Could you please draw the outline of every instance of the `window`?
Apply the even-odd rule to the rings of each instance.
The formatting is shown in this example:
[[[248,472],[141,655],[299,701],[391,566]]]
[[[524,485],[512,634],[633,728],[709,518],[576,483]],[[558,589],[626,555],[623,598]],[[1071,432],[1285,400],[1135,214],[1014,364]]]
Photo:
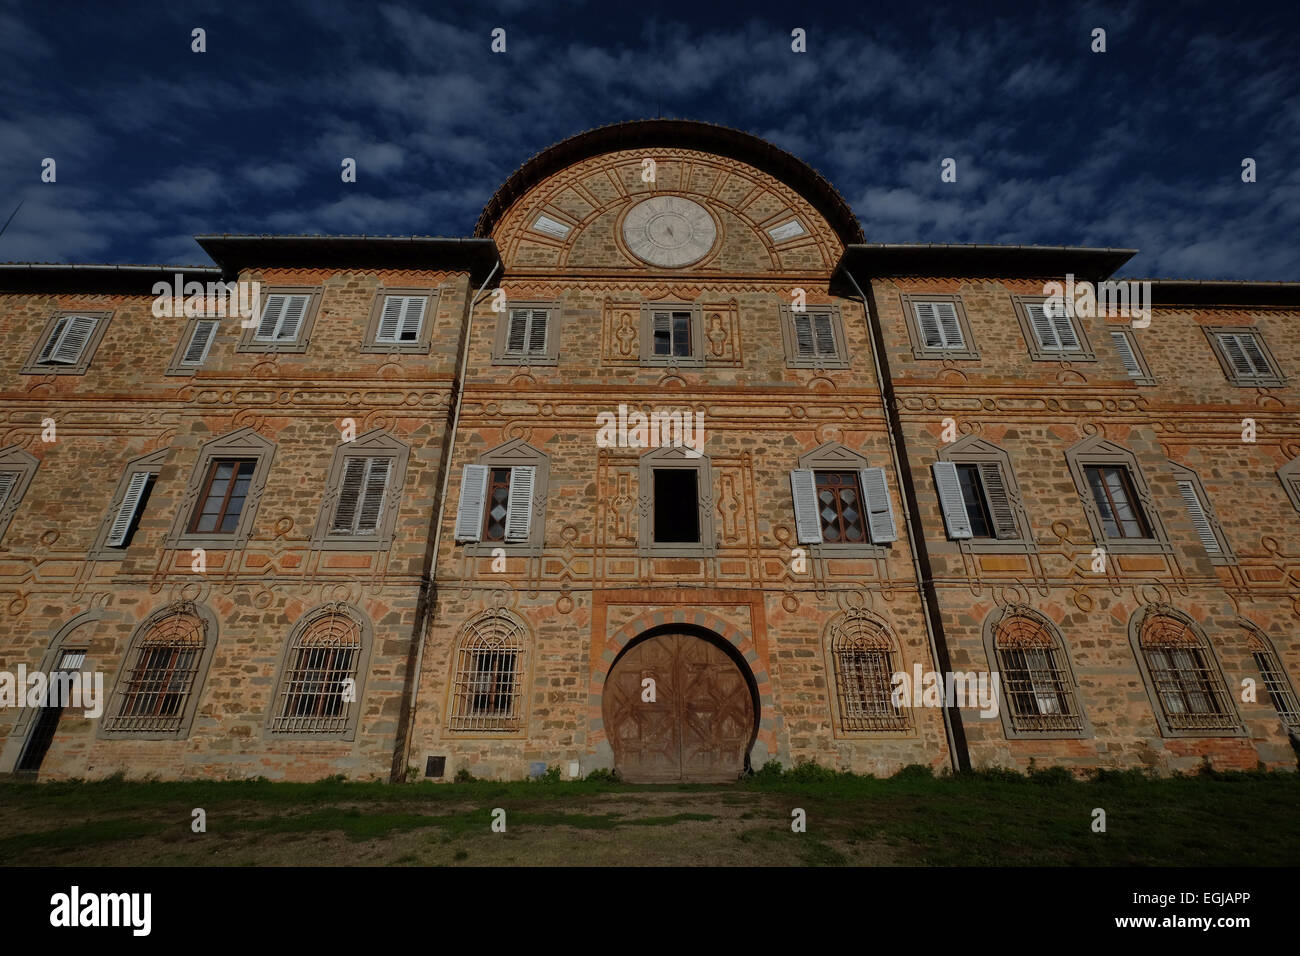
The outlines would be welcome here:
[[[1245,625],[1249,633],[1249,648],[1267,693],[1268,702],[1272,705],[1285,727],[1292,730],[1300,730],[1300,700],[1271,642],[1262,632],[1252,625]]]
[[[219,324],[218,320],[193,318],[184,324],[183,333],[166,372],[167,375],[189,375],[205,363],[217,333]]]
[[[60,627],[35,669],[29,669],[30,673],[77,672],[95,672],[101,669],[95,659],[87,660],[91,641],[98,624],[105,616],[104,608],[95,608],[75,616]],[[16,745],[21,744],[13,770],[38,770],[57,730],[63,709],[47,698],[45,707],[18,707],[6,749],[6,764]]]
[[[1114,553],[1136,553],[1159,552],[1171,554],[1172,550],[1136,457],[1122,446],[1093,435],[1067,450],[1066,459],[1076,486],[1094,541]]]
[[[196,708],[199,689],[202,685],[216,640],[216,620],[207,609],[188,603],[177,603],[156,612],[137,629],[116,682],[113,701],[101,726],[102,734],[124,734],[148,738],[186,737]]]
[[[1285,491],[1293,506],[1300,512],[1300,456],[1293,459],[1278,470],[1277,475],[1282,484]],[[3,526],[0,524],[0,534],[3,534]]]
[[[84,374],[102,339],[112,312],[56,312],[47,323],[21,371],[22,374]]]
[[[1244,386],[1280,386],[1285,384],[1285,379],[1267,347],[1261,331],[1253,327],[1205,327],[1205,331],[1227,379],[1233,384]]]
[[[939,450],[939,459],[932,467],[936,490],[948,537],[975,552],[1028,552],[1036,547],[1007,452],[987,441],[968,435],[953,443],[945,445]]]
[[[262,289],[262,310],[257,322],[246,328],[238,348],[239,352],[306,352],[321,299],[321,290],[310,288],[282,287]]]
[[[910,729],[909,713],[893,703],[893,674],[901,671],[894,640],[884,625],[860,611],[849,611],[833,619],[829,627],[829,648],[835,688],[835,702],[838,730],[844,732],[904,732]]]
[[[498,325],[493,358],[495,364],[553,365],[557,363],[559,338],[559,324],[560,308],[558,302],[510,302]]]
[[[463,466],[455,528],[455,540],[460,543],[480,543],[486,546],[537,552],[542,548],[549,463],[545,455],[517,438],[478,457],[477,463]]]
[[[91,560],[114,560],[123,558],[134,537],[167,454],[165,449],[131,461],[127,466],[116,488],[109,508],[101,524],[90,552]]]
[[[679,446],[664,446],[642,455],[639,464],[640,499],[638,503],[641,552],[646,555],[669,556],[701,556],[714,553],[712,474],[709,458]]]
[[[1026,606],[1008,606],[989,615],[984,628],[985,646],[991,666],[998,673],[1004,705],[1001,709],[1004,728],[1008,738],[1025,737],[1069,738],[1086,736],[1089,732],[1075,692],[1076,683],[1063,643],[1055,629],[1046,619]]]
[[[247,543],[272,460],[274,445],[250,426],[211,441],[200,448],[184,497],[177,509],[172,528],[165,542],[164,547],[188,549],[203,547],[218,549],[238,548]]]
[[[1096,360],[1081,323],[1067,313],[1063,302],[1051,302],[1044,297],[1013,296],[1013,305],[1021,325],[1032,360]]]
[[[300,621],[287,643],[277,682],[277,691],[267,724],[267,732],[274,736],[305,737],[353,740],[360,709],[370,641],[369,622],[355,609],[345,604],[332,604],[311,612]]]
[[[17,445],[10,445],[0,450],[0,540],[1,542],[30,484],[38,466],[37,459]]]
[[[961,295],[930,295],[902,295],[902,305],[905,322],[912,345],[913,356],[918,359],[976,359],[980,356],[975,348]]]
[[[1202,482],[1195,472],[1186,467],[1170,462],[1179,492],[1192,525],[1212,563],[1217,564],[1228,564],[1235,560],[1226,536],[1218,521]]]
[[[641,320],[641,364],[676,365],[704,365],[702,321],[702,308],[697,305],[655,305],[643,304]]]
[[[374,299],[365,338],[360,351],[370,353],[427,353],[430,347],[432,327],[436,314],[439,295],[437,290],[412,288],[394,289],[381,289]]]
[[[1138,385],[1154,385],[1156,382],[1146,363],[1137,341],[1136,333],[1130,329],[1110,328],[1109,333],[1111,340],[1127,374]]]
[[[816,553],[855,552],[855,556],[884,554],[883,546],[898,539],[887,479],[883,468],[867,466],[867,458],[836,442],[830,442],[801,457],[798,468],[789,472],[798,543],[814,545]]]
[[[1162,732],[1167,736],[1218,736],[1225,732],[1235,735],[1243,730],[1233,707],[1218,663],[1208,642],[1190,620],[1166,607],[1149,606],[1134,614],[1130,629],[1141,670],[1145,679]]]
[[[339,446],[334,454],[329,473],[313,540],[314,546],[328,550],[371,550],[391,544],[409,455],[409,447],[378,428]]]
[[[799,368],[848,368],[849,360],[839,305],[816,305],[797,312],[789,305],[783,303],[780,307],[783,339],[788,366]]]
[[[496,610],[479,616],[465,626],[456,650],[449,727],[452,731],[517,732],[524,728],[522,690],[525,667],[526,629],[523,623],[505,610]]]

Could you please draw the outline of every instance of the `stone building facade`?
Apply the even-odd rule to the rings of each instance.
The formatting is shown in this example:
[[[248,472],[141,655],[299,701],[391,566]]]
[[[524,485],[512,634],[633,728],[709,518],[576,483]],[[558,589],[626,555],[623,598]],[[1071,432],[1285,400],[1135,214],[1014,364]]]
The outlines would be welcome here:
[[[1047,282],[1107,280],[1132,251],[1076,248],[872,245],[834,187],[801,161],[743,132],[683,121],[645,121],[592,130],[547,149],[516,171],[488,202],[472,239],[199,236],[215,268],[6,265],[0,273],[0,672],[101,673],[102,708],[0,706],[0,771],[54,778],[108,776],[321,778],[518,777],[557,764],[566,776],[615,767],[629,780],[724,780],[774,759],[886,774],[905,766],[1223,767],[1294,766],[1290,736],[1300,725],[1300,444],[1296,285],[1155,281],[1149,327],[1128,317],[1043,311]],[[261,304],[249,317],[157,316],[157,283],[258,282]],[[931,674],[958,675],[955,697],[893,694],[900,672],[920,691]],[[997,692],[989,708],[973,689],[984,678]]]

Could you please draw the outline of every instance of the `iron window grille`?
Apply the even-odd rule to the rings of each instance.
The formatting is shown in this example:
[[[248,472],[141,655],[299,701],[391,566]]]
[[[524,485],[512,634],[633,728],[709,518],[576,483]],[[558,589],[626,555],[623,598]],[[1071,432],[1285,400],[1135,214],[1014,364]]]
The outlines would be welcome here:
[[[523,625],[502,613],[494,613],[471,622],[458,648],[449,729],[460,731],[512,732],[522,728],[521,700],[525,649],[525,633]]]
[[[1269,700],[1281,719],[1284,725],[1290,728],[1300,728],[1300,702],[1279,660],[1270,645],[1257,634],[1251,634],[1250,649],[1268,695]]]
[[[1019,733],[1075,733],[1083,730],[1083,718],[1075,700],[1071,676],[1060,649],[1043,623],[1025,615],[1017,614],[1003,619],[996,627],[995,647],[1002,691],[1012,728]]]
[[[855,614],[834,622],[831,631],[831,648],[839,710],[840,729],[844,731],[907,731],[910,725],[908,714],[894,703],[892,678],[896,670],[891,639],[881,626],[863,616]]]
[[[182,611],[166,617],[154,624],[133,651],[119,691],[119,702],[113,714],[108,717],[106,730],[113,732],[174,733],[182,729],[187,708],[206,645],[206,629],[203,621],[193,612]]]
[[[270,728],[275,733],[334,734],[346,733],[357,706],[357,670],[362,651],[361,627],[346,614],[332,608],[298,635],[289,651],[289,661],[279,688],[275,713]]]
[[[1140,634],[1140,644],[1154,689],[1168,727],[1174,731],[1235,730],[1240,726],[1228,698],[1227,688],[1208,647],[1186,622],[1161,614],[1152,614],[1143,622]]]

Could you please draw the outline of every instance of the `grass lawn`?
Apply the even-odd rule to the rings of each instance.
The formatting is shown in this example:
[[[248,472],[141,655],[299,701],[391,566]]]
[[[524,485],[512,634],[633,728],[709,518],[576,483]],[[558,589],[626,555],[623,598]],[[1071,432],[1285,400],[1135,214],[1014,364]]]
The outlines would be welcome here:
[[[1055,772],[1035,774],[981,773],[935,779],[914,767],[890,779],[858,777],[805,765],[783,774],[763,772],[735,785],[636,786],[606,780],[392,784],[322,781],[317,783],[121,781],[0,784],[0,864],[9,865],[1070,865],[1203,865],[1272,866],[1300,864],[1300,774],[1214,774],[1158,779],[1135,772],[1103,774],[1086,782]],[[192,832],[193,809],[206,811],[206,833]],[[792,810],[806,811],[806,832],[792,832]],[[1106,833],[1093,832],[1094,808],[1105,810]],[[493,810],[505,809],[505,832],[492,831]]]

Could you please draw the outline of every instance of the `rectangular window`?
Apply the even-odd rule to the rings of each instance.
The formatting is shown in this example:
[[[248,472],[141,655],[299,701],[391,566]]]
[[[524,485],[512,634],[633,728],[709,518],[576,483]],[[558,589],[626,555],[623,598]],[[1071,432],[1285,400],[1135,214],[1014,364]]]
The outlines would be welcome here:
[[[671,469],[654,469],[653,474],[654,497],[653,508],[653,542],[658,543],[700,543],[700,533],[698,490],[698,474],[694,469],[675,468]]]
[[[156,480],[156,473],[140,471],[132,475],[125,495],[112,523],[105,545],[110,548],[127,548],[132,540]]]
[[[510,315],[505,354],[510,356],[547,357],[549,314],[547,309],[512,309]]]
[[[653,316],[653,355],[660,356],[690,357],[692,353],[691,330],[692,313],[685,311],[677,312],[656,312]]]
[[[824,357],[835,358],[839,357],[834,328],[834,316],[829,312],[793,312],[792,319],[795,331],[796,349],[799,358],[819,358]]]
[[[218,321],[207,320],[196,323],[192,334],[179,364],[186,367],[197,367],[202,365],[206,359],[218,327]]]
[[[514,707],[513,696],[517,654],[511,651],[480,651],[473,652],[473,668],[469,680],[469,710],[472,715],[501,717],[511,715]]]
[[[973,538],[989,538],[994,537],[992,520],[987,507],[979,467],[972,464],[957,464],[956,470]]]
[[[294,294],[276,293],[267,296],[262,315],[253,339],[259,342],[293,342],[297,340],[301,326],[311,301],[311,294]]]
[[[414,343],[420,340],[428,298],[422,295],[418,296],[386,295],[384,299],[378,328],[375,337],[377,343]]]
[[[1258,379],[1273,380],[1280,377],[1269,361],[1266,352],[1258,335],[1252,331],[1243,330],[1231,333],[1221,332],[1214,334],[1220,350],[1232,372],[1232,377],[1239,380],[1254,380]]]
[[[330,535],[372,535],[376,533],[383,513],[384,499],[393,462],[389,457],[358,457],[347,458],[339,491],[339,499],[330,530]]]
[[[512,469],[495,467],[490,470],[484,521],[481,540],[485,542],[506,540],[507,523],[509,515],[509,500]]]
[[[1113,538],[1150,538],[1150,530],[1139,506],[1130,475],[1124,466],[1107,466],[1089,465],[1084,468],[1099,515],[1105,537]]]
[[[859,475],[853,471],[815,471],[817,501],[823,543],[869,543],[864,523],[862,490],[859,481]]]
[[[1079,341],[1073,325],[1062,303],[1049,304],[1045,302],[1025,302],[1024,306],[1040,348],[1045,351],[1075,351],[1079,349]]]
[[[281,709],[274,727],[280,731],[307,731],[326,732],[337,729],[331,719],[343,716],[346,710],[345,680],[354,678],[356,648],[308,646],[298,648],[294,659],[285,677]]]
[[[966,345],[959,322],[957,308],[953,302],[933,301],[921,301],[912,303],[916,321],[924,348],[938,350],[965,349]]]
[[[239,518],[246,500],[256,464],[256,459],[215,459],[210,466],[199,500],[199,505],[192,518],[188,533],[233,534],[236,530]]]
[[[36,364],[41,365],[75,366],[79,364],[96,326],[97,319],[91,316],[72,315],[61,317],[57,320],[40,353]]]

